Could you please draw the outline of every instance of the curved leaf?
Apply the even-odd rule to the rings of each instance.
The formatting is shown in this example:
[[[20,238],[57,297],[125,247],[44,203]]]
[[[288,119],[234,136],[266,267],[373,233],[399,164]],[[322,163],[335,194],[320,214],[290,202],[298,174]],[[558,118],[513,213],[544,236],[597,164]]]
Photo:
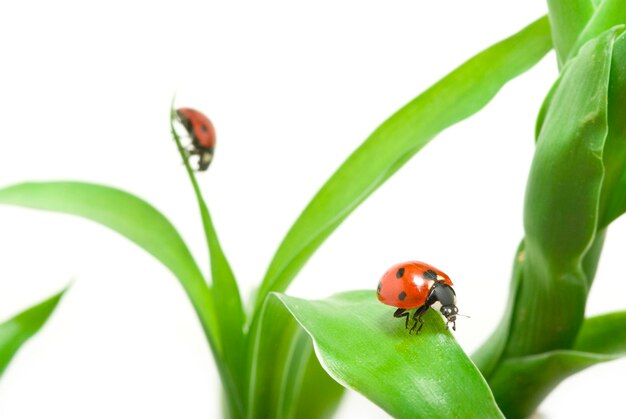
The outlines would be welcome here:
[[[516,358],[510,358],[501,363],[496,373],[489,380],[499,405],[506,417],[510,419],[521,419],[529,417],[548,394],[564,379],[590,366],[618,358],[618,356],[580,352],[568,350],[557,350],[540,354]]]
[[[0,324],[0,377],[1,377],[12,358],[26,341],[39,331],[46,322],[58,304],[67,288],[59,293],[19,314],[4,323]]]
[[[212,293],[188,248],[174,227],[164,216],[148,203],[137,197],[121,190],[106,186],[79,182],[44,182],[40,183],[25,183],[11,186],[0,190],[0,204],[8,204],[37,209],[76,215],[90,220],[116,231],[151,254],[171,271],[178,278],[191,300],[201,320],[207,335],[217,349],[221,348],[218,333],[219,329],[215,312]]]
[[[596,316],[586,319],[578,335],[573,350],[610,355],[622,355],[626,354],[626,311],[623,311]]]
[[[18,184],[0,190],[0,204],[8,204],[75,215],[94,221],[119,233],[151,254],[171,271],[179,280],[191,302],[199,318],[212,350],[225,387],[235,401],[237,394],[233,378],[221,359],[222,344],[212,290],[208,285],[186,245],[172,224],[156,209],[138,197],[118,189],[100,185],[78,182],[47,182]]]
[[[425,325],[418,336],[410,335],[404,327],[403,321],[392,318],[393,309],[378,302],[373,291],[356,291],[339,294],[325,300],[309,301],[277,294],[271,294],[281,301],[314,341],[316,353],[327,372],[339,382],[358,391],[380,406],[393,416],[400,418],[433,417],[493,418],[502,416],[485,381],[451,334],[446,330],[440,315],[431,310],[425,315]]]
[[[278,299],[269,297],[260,314],[260,331],[254,344],[249,347],[250,385],[248,392],[248,418],[296,418],[308,417],[317,418],[330,417],[336,408],[343,394],[343,388],[333,380],[323,370],[314,354],[310,338],[300,327]]]
[[[502,410],[508,418],[525,418],[532,414],[544,398],[561,382],[568,377],[586,368],[596,364],[613,360],[626,355],[626,312],[618,312],[590,318],[585,320],[572,350],[558,350],[536,355],[508,359],[501,364],[497,372],[490,380],[495,395]]]
[[[402,108],[375,130],[371,135],[341,166],[324,185],[305,209],[287,234],[271,262],[256,299],[255,313],[261,308],[267,294],[271,291],[283,291],[312,254],[349,214],[435,136],[448,127],[476,113],[488,103],[505,83],[532,67],[552,48],[548,20],[544,16],[518,33],[496,44],[473,57]]]
[[[299,397],[295,403],[295,409],[292,410],[293,414],[285,417],[291,417],[295,419],[310,417],[322,419],[327,418],[331,418],[339,405],[345,389],[330,377],[328,373],[323,369],[312,348],[312,344],[307,334],[307,336],[311,350],[304,372],[304,377],[300,385]]]

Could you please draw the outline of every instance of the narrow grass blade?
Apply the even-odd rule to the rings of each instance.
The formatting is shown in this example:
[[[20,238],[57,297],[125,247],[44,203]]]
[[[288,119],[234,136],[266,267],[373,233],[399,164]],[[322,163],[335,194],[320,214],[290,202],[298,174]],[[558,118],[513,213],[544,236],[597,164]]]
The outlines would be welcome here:
[[[22,345],[38,332],[50,317],[66,290],[63,291],[17,315],[4,323],[0,324],[0,378],[10,362]]]
[[[366,141],[350,156],[325,184],[305,209],[287,234],[273,258],[256,299],[255,312],[259,311],[269,291],[283,291],[312,254],[349,214],[435,136],[448,127],[476,113],[488,103],[505,83],[534,66],[551,48],[549,21],[544,16],[518,33],[496,44],[473,57],[402,108],[376,129]]]
[[[430,309],[425,318],[425,325],[418,336],[410,335],[400,320],[393,318],[393,308],[379,304],[373,291],[356,291],[339,294],[324,300],[311,301],[280,295],[272,297],[280,300],[314,341],[316,353],[327,372],[340,383],[361,393],[395,417],[400,418],[433,417],[492,418],[502,417],[489,388],[476,367],[459,346],[453,336],[447,331],[439,314]]]
[[[170,111],[170,124],[171,134],[181,155],[198,203],[210,257],[210,263],[215,301],[215,311],[220,314],[217,316],[223,349],[222,354],[224,360],[236,382],[237,390],[237,400],[230,400],[234,404],[231,408],[235,408],[239,415],[243,414],[246,383],[246,370],[243,366],[246,361],[246,355],[244,339],[244,328],[245,318],[239,290],[233,271],[222,249],[207,205],[202,194],[193,170],[192,170],[178,134],[175,129],[176,113],[172,103]]]

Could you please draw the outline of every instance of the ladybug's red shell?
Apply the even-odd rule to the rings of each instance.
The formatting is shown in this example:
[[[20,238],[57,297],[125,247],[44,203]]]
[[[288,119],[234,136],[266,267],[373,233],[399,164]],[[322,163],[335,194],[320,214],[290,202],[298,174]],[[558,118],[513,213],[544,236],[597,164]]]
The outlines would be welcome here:
[[[179,119],[191,137],[195,147],[201,150],[213,151],[216,140],[216,135],[214,127],[210,120],[203,113],[191,108],[180,108],[176,111]]]
[[[437,268],[422,262],[412,261],[394,265],[384,274],[379,283],[377,290],[377,297],[382,303],[399,308],[410,309],[420,307],[425,304],[431,289],[435,281],[440,281],[450,286],[454,285],[448,276]]]

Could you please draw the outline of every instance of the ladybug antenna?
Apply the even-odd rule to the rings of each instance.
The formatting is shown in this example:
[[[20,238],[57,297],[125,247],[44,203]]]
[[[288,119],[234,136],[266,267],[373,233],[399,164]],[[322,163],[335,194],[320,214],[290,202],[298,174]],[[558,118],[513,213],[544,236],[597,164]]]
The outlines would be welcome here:
[[[457,313],[456,316],[460,316],[468,318],[471,318],[471,316],[466,315]]]

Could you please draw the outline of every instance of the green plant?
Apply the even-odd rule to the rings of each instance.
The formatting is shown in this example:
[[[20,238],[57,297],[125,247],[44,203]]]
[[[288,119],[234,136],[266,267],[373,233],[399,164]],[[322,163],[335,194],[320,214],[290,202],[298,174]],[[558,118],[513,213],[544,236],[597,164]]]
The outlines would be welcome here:
[[[206,281],[176,229],[157,210],[133,195],[110,187],[76,182],[27,183],[0,190],[0,202],[78,215],[110,227],[148,251],[172,271],[184,288],[197,313],[212,350],[224,388],[227,414],[232,417],[314,417],[331,415],[344,386],[356,389],[396,417],[434,416],[441,417],[524,417],[532,413],[548,392],[564,378],[584,368],[623,355],[626,343],[623,331],[626,312],[584,319],[584,309],[608,225],[626,210],[625,182],[626,144],[626,119],[622,114],[626,100],[626,1],[578,1],[568,2],[549,1],[550,17],[539,19],[520,32],[476,55],[391,116],[349,157],[309,203],[279,247],[247,313],[232,271],[222,250],[206,204],[176,134],[171,113],[172,131],[197,196],[210,254],[212,282]],[[516,253],[508,309],[493,337],[470,360],[433,312],[418,339],[413,339],[388,319],[388,309],[375,300],[373,291],[355,291],[314,302],[281,295],[314,252],[348,215],[438,133],[484,108],[504,84],[535,65],[554,45],[561,72],[540,111],[537,124],[537,146],[528,182],[524,217],[525,235]],[[424,363],[423,353],[431,354],[427,367]]]
[[[53,312],[66,290],[64,290],[59,293],[42,302],[35,305],[11,318],[0,325],[0,378],[10,362],[25,342],[27,341],[41,329]]]

